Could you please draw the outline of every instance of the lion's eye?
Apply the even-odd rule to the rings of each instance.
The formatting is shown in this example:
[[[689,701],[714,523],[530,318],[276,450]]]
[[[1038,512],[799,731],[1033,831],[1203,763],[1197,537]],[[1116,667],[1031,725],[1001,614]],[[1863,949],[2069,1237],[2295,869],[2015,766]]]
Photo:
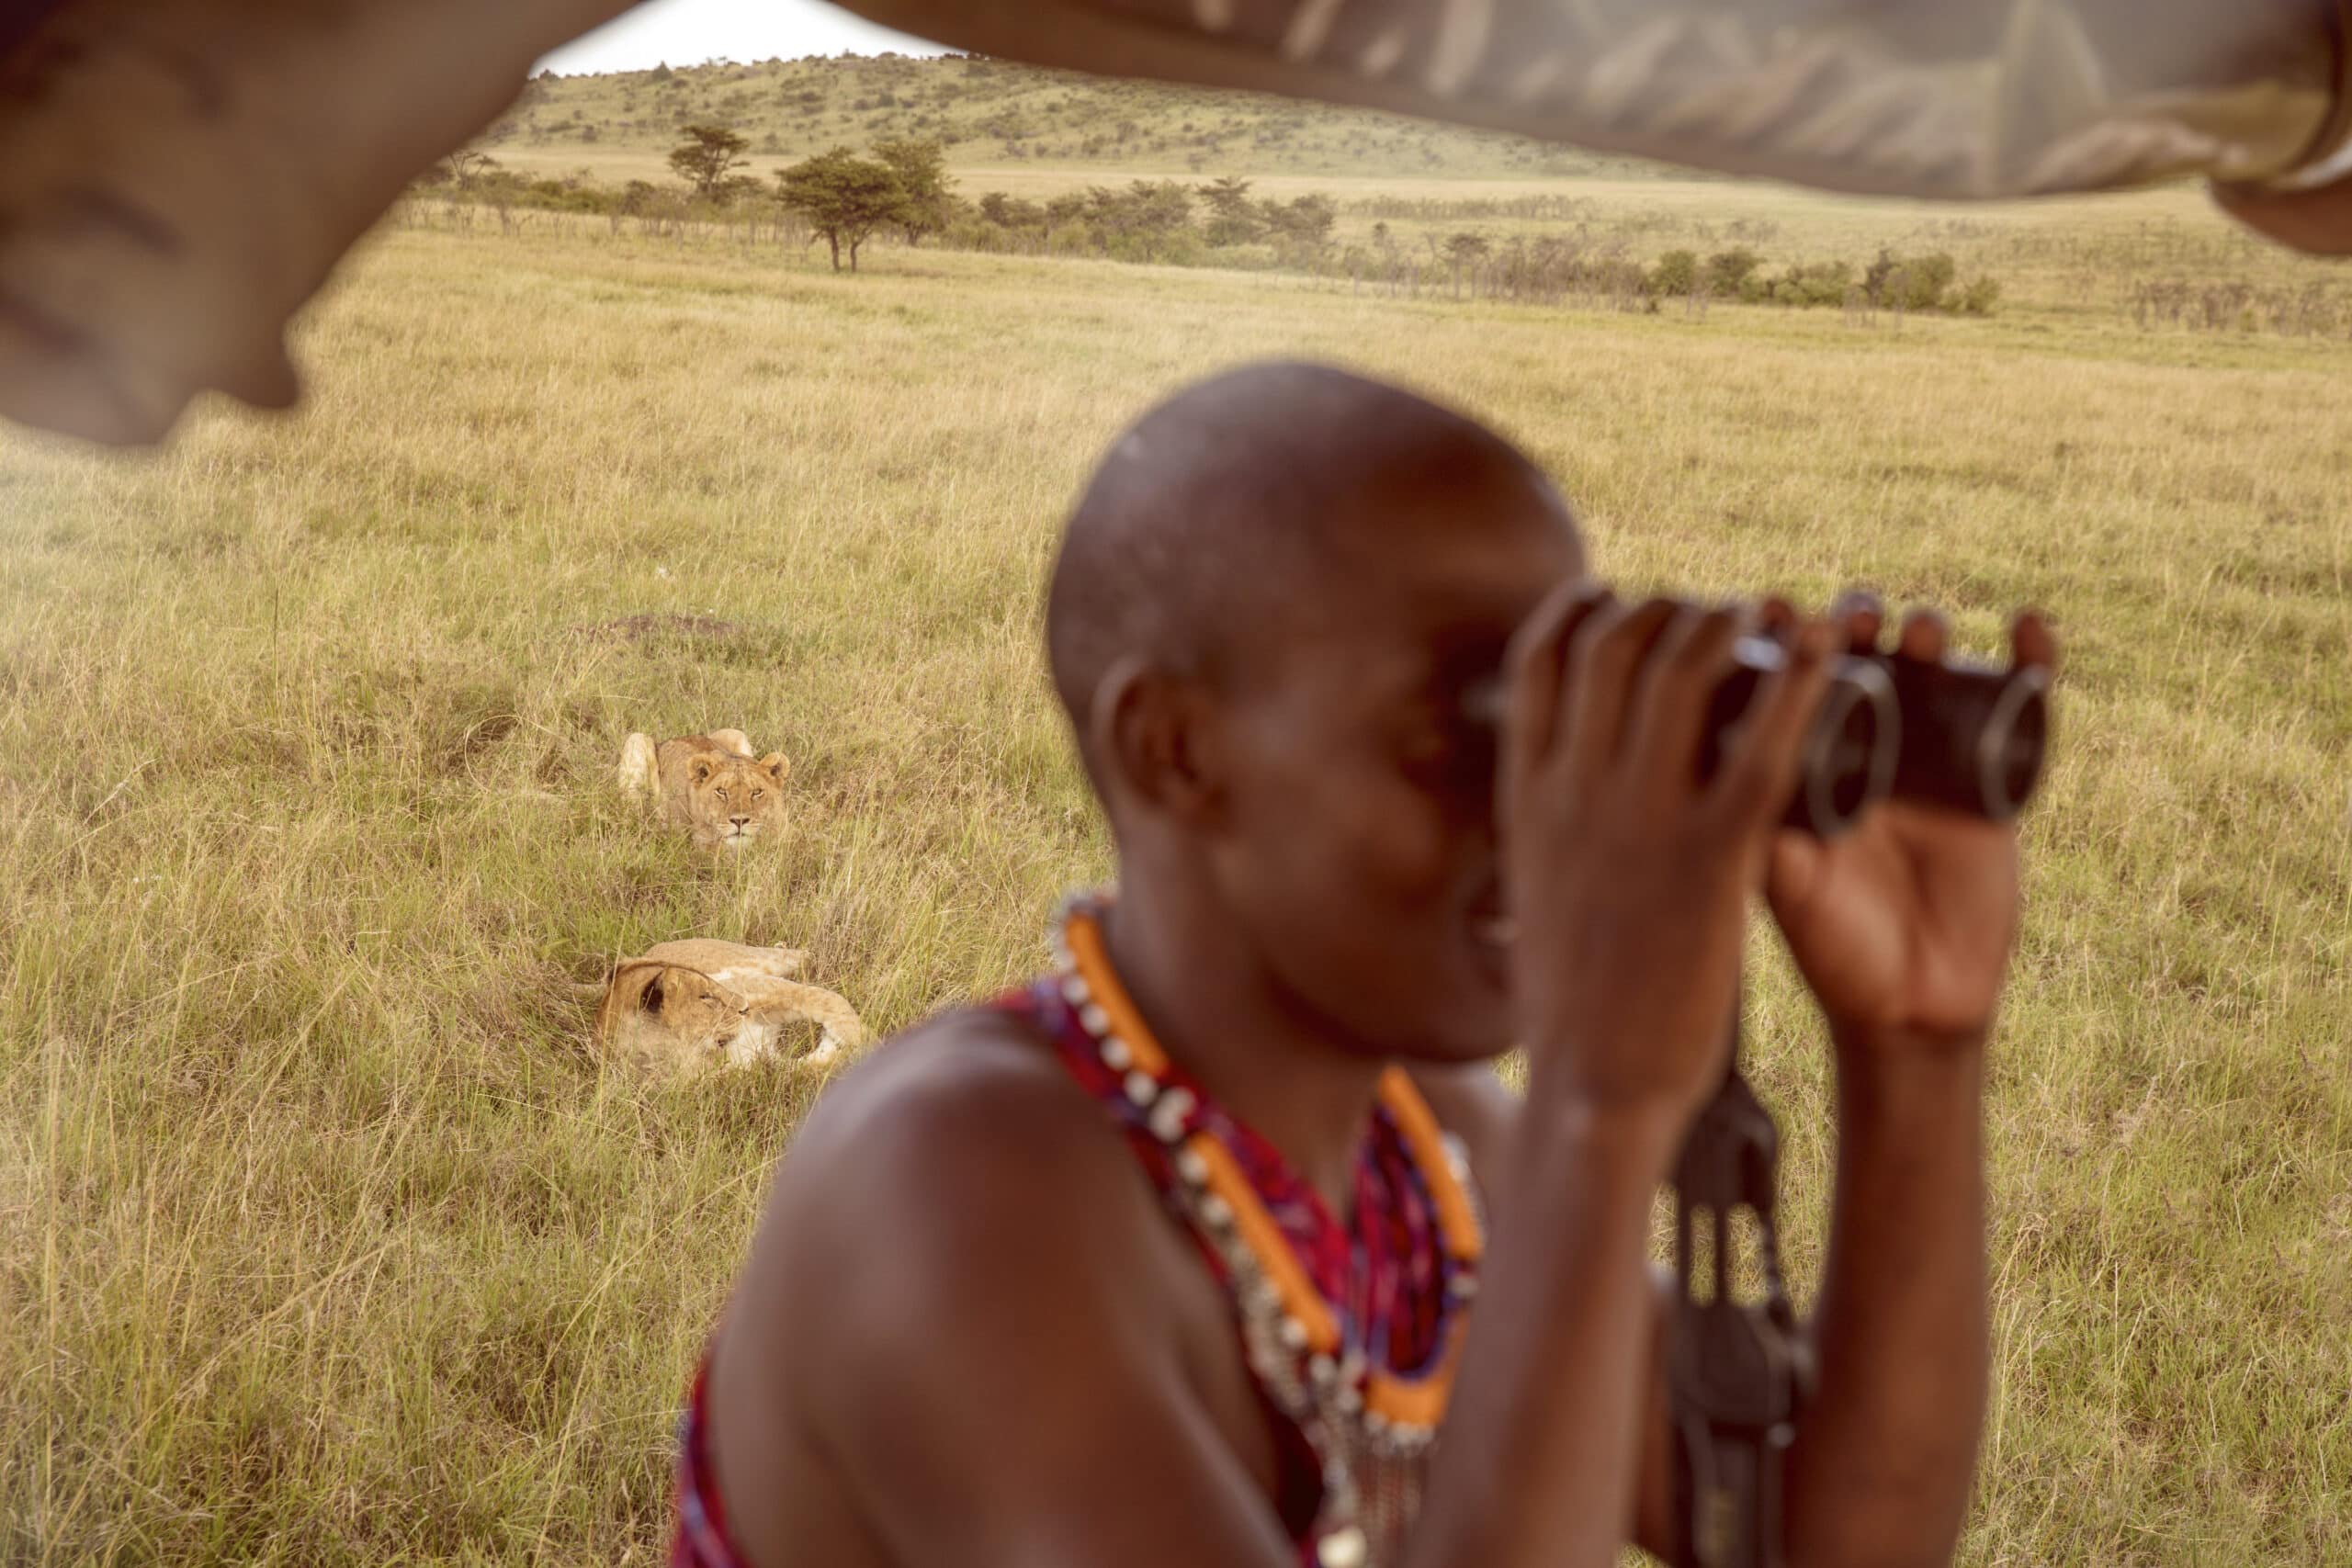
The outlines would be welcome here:
[[[755,788],[751,791],[750,797],[752,801],[756,801],[763,797],[764,791],[761,789]]]

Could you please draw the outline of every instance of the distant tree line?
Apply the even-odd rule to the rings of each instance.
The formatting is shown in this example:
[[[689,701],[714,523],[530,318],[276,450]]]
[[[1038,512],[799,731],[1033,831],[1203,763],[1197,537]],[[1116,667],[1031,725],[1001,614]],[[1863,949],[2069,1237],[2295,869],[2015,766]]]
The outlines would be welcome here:
[[[1286,201],[1253,199],[1248,179],[1227,176],[1197,187],[1174,180],[1134,180],[1122,189],[1095,186],[1038,202],[992,191],[959,211],[944,242],[970,250],[1048,254],[1091,254],[1121,261],[1200,265],[1215,254],[1258,246],[1265,259],[1279,264],[1311,264],[1328,255],[1338,220],[1338,206],[1327,196],[1307,193]]]
[[[1649,267],[1645,291],[1656,299],[1690,299],[1695,298],[1802,307],[1864,307],[1899,311],[1989,315],[2001,296],[1999,281],[1987,276],[1961,282],[1955,260],[1946,252],[1908,258],[1883,247],[1872,261],[1860,266],[1841,260],[1791,265],[1776,275],[1767,270],[1763,257],[1744,246],[1701,257],[1692,250],[1667,251]]]
[[[1495,237],[1475,230],[1418,229],[1413,245],[1380,217],[1362,242],[1339,242],[1340,205],[1321,192],[1280,198],[1257,196],[1252,180],[1231,175],[1196,185],[1166,178],[1087,187],[1038,200],[993,190],[970,200],[956,192],[942,141],[908,138],[876,142],[867,157],[840,146],[775,170],[769,181],[749,175],[748,141],[724,126],[688,125],[668,158],[679,186],[633,179],[616,190],[575,180],[526,180],[473,151],[445,159],[435,184],[494,210],[510,228],[514,206],[605,214],[616,232],[632,218],[649,233],[683,235],[688,223],[740,225],[747,238],[826,243],[834,270],[856,271],[862,250],[876,234],[983,253],[1093,256],[1131,263],[1269,267],[1303,271],[1390,293],[1550,303],[1570,299],[1657,312],[1671,303],[1692,314],[1717,301],[1848,310],[1989,315],[2001,296],[1994,277],[1962,279],[1948,252],[1909,257],[1883,248],[1867,264],[1836,260],[1771,265],[1745,243],[1708,254],[1679,247],[1642,262],[1627,241],[1643,222],[1598,230],[1590,198],[1531,197],[1453,202],[1374,199],[1355,207],[1422,219],[1492,211],[1524,221],[1536,213],[1574,220],[1574,227]],[[1732,233],[1770,234],[1770,226],[1733,224]]]

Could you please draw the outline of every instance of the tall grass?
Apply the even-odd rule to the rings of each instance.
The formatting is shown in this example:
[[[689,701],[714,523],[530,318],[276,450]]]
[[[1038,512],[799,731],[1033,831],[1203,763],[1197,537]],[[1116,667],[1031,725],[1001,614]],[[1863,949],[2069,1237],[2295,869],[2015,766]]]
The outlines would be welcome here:
[[[1060,511],[1108,435],[1175,382],[1254,355],[1306,353],[1402,378],[1487,414],[1533,450],[1580,502],[1602,567],[1628,581],[1825,595],[1850,579],[1949,607],[1979,649],[2018,601],[2047,604],[2071,639],[2059,765],[2030,827],[2030,906],[1991,1103],[1998,1387],[1965,1557],[1971,1563],[2309,1563],[2352,1559],[2352,399],[2340,350],[2128,333],[2049,292],[1995,321],[1859,331],[1826,316],[1722,309],[1702,321],[1368,299],[1291,280],[900,252],[854,280],[726,247],[407,231],[379,243],[303,334],[318,393],[291,421],[208,414],[160,457],[113,459],[10,437],[0,467],[0,1562],[653,1562],[663,1521],[671,1412],[807,1092],[781,1074],[650,1086],[594,1055],[574,987],[626,951],[686,934],[790,943],[883,1030],[1025,973],[1055,893],[1106,871],[1106,846],[1053,719],[1035,647],[1035,589]],[[793,758],[793,830],[786,842],[718,865],[640,826],[607,787],[620,737],[732,724]],[[1786,973],[1769,964],[1753,998],[1758,1075],[1783,1115],[1796,1274],[1817,1265],[1828,1143],[1818,1035]],[[718,617],[736,629],[618,637],[585,629],[644,612]]]

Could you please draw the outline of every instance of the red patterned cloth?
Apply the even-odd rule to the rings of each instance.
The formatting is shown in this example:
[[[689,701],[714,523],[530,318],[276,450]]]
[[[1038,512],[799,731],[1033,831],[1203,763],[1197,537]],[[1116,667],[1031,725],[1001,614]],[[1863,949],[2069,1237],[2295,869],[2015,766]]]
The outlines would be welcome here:
[[[707,1450],[706,1396],[709,1360],[707,1349],[679,1421],[676,1469],[676,1518],[670,1555],[671,1568],[742,1568],[741,1562],[727,1534],[725,1517]]]
[[[1271,1144],[1216,1104],[1178,1066],[1165,1077],[1193,1096],[1184,1132],[1207,1130],[1230,1150],[1324,1298],[1335,1305],[1345,1346],[1408,1378],[1433,1367],[1443,1331],[1442,1245],[1437,1209],[1391,1116],[1378,1106],[1356,1170],[1352,1229],[1340,1225],[1313,1187],[1295,1174]],[[1049,976],[996,1003],[1051,1043],[1064,1066],[1114,1118],[1145,1174],[1179,1218],[1176,1176],[1168,1153],[1062,995],[1059,982]],[[680,1420],[677,1464],[677,1521],[670,1560],[672,1568],[743,1568],[728,1533],[707,1449],[707,1355]],[[1320,1468],[1304,1435],[1261,1389],[1261,1399],[1275,1438],[1280,1470],[1275,1506],[1305,1564],[1315,1563],[1312,1529],[1323,1492]],[[1222,1258],[1204,1242],[1199,1252],[1221,1286],[1227,1274]]]

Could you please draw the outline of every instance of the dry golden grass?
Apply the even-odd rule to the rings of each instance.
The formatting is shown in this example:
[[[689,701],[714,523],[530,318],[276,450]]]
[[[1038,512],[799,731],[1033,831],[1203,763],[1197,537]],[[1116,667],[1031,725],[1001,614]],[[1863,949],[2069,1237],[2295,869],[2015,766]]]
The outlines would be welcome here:
[[[1402,378],[1487,414],[1527,445],[1581,502],[1602,566],[1625,581],[1823,595],[1850,579],[1950,607],[1979,648],[2018,601],[2049,605],[2071,639],[2061,760],[2030,829],[2031,907],[1991,1096],[1998,1382],[1968,1562],[2312,1564],[2352,1560],[2352,396],[2341,345],[2132,332],[2053,282],[1988,321],[1881,322],[1719,307],[1699,321],[1378,299],[1295,279],[879,250],[864,277],[832,277],[807,255],[532,231],[518,239],[402,231],[380,242],[305,332],[313,403],[283,423],[209,413],[160,457],[113,459],[11,437],[0,448],[0,1559],[11,1562],[653,1562],[663,1524],[671,1412],[804,1098],[780,1073],[652,1089],[594,1058],[571,989],[620,953],[685,934],[794,944],[881,1030],[1026,972],[1056,892],[1104,873],[1107,850],[1049,709],[1035,649],[1035,587],[1059,513],[1114,428],[1178,381],[1254,355],[1312,354]],[[607,788],[620,737],[728,724],[794,759],[790,841],[718,867],[642,829]],[[1769,966],[1754,993],[1758,1073],[1783,1114],[1797,1277],[1817,1263],[1827,1127],[1816,1035],[1785,975]],[[573,629],[646,611],[721,616],[734,637],[594,641]],[[1814,243],[1810,197],[1779,209]]]

